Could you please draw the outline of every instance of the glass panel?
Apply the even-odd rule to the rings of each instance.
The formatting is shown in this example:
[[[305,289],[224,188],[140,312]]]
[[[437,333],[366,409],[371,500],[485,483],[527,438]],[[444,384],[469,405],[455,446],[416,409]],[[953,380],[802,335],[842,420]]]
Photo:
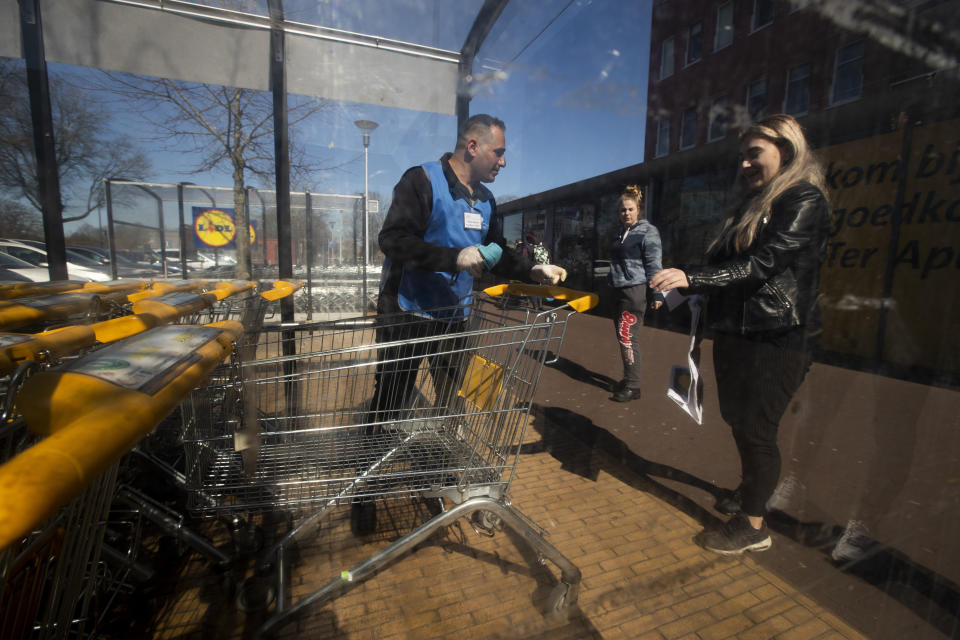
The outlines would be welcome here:
[[[659,157],[668,154],[670,149],[670,118],[664,118],[659,121],[657,132],[657,137],[656,156]]]
[[[680,140],[679,149],[685,149],[692,147],[696,143],[697,116],[695,107],[691,107],[683,111],[681,123]]]
[[[690,64],[699,60],[702,56],[702,24],[698,23],[690,28],[688,33],[687,46],[686,64]]]
[[[734,6],[732,2],[728,2],[718,7],[717,12],[714,50],[718,50],[724,48],[732,43],[734,38],[734,26],[733,22],[734,12]]]
[[[810,65],[802,65],[793,69],[789,70],[787,82],[786,96],[784,104],[784,111],[789,114],[796,115],[801,115],[807,112],[810,102]]]
[[[834,103],[852,100],[860,97],[863,78],[862,60],[863,56],[863,42],[858,42],[838,50],[833,92],[832,99]]]
[[[42,207],[37,190],[37,175],[34,157],[34,143],[25,63],[22,59],[0,58],[0,126],[2,130],[0,148],[0,236],[9,239],[25,239],[39,241],[43,239]],[[22,279],[14,274],[5,274],[15,280]]]
[[[766,89],[766,80],[762,79],[752,83],[748,86],[747,99],[747,108],[748,114],[752,120],[756,121],[762,118],[766,115],[766,106],[767,102]]]
[[[773,0],[754,0],[754,9],[752,17],[752,29],[756,30],[769,24],[773,21],[774,7]]]
[[[709,116],[709,128],[708,135],[709,141],[715,141],[725,137],[727,130],[727,101],[725,97],[721,97],[714,100],[711,106]]]
[[[523,237],[523,215],[519,213],[504,216],[504,237],[508,244],[513,246],[522,241]]]
[[[483,5],[483,0],[462,0],[454,11],[444,0],[411,0],[373,3],[305,0],[283,0],[282,5],[286,20],[356,33],[376,35],[381,37],[456,51],[461,48],[477,13]],[[266,16],[270,15],[267,0],[197,0],[197,4]]]
[[[669,38],[664,40],[661,47],[661,57],[660,72],[659,76],[661,80],[666,78],[672,75],[674,71],[674,38]]]
[[[277,115],[265,75],[238,73],[238,67],[268,68],[271,58],[265,0],[203,3],[202,10],[245,13],[231,23],[190,15],[197,3],[151,0],[59,0],[43,4],[60,192],[71,257],[92,268],[110,258],[121,276],[226,279],[237,274],[237,239],[250,237],[251,276],[268,282],[279,276],[280,236],[290,237],[297,322],[372,314],[386,260],[379,234],[408,207],[429,222],[450,191],[433,163],[456,148],[455,97],[506,122],[504,167],[479,140],[458,168],[490,190],[497,205],[488,229],[502,229],[504,251],[532,232],[569,276],[565,284],[601,295],[597,309],[570,319],[562,346],[536,346],[529,354],[559,358],[542,371],[524,440],[502,447],[521,465],[508,496],[546,529],[588,579],[602,557],[602,589],[586,580],[570,616],[544,616],[541,599],[558,585],[556,572],[531,569],[512,535],[482,539],[484,562],[476,562],[469,537],[453,536],[456,555],[424,547],[383,570],[374,615],[362,587],[330,607],[304,611],[293,634],[359,636],[609,637],[647,628],[652,636],[675,637],[694,627],[706,635],[949,639],[957,635],[960,570],[957,459],[960,443],[960,316],[957,310],[960,234],[957,2],[875,0],[852,13],[847,4],[692,0],[507,2],[459,84],[457,54],[485,2],[428,0],[284,1],[289,31],[287,113]],[[345,465],[349,489],[324,507],[321,537],[302,540],[291,573],[295,602],[310,582],[323,584],[434,516],[416,497],[451,506],[489,487],[490,469],[430,468],[460,446],[475,408],[458,405],[440,428],[420,418],[439,409],[427,362],[407,427],[365,424],[376,384],[371,361],[342,343],[335,362],[338,385],[330,406],[345,423],[330,435],[339,454],[376,438],[366,456],[394,466],[404,495],[375,496],[381,516],[375,536],[349,535],[354,489],[376,493],[383,486]],[[619,197],[628,184],[640,187],[646,221],[659,231],[663,266],[681,270],[706,303],[698,338],[704,424],[697,426],[666,392],[672,368],[688,364],[691,308],[634,309],[643,396],[630,404],[615,404],[611,388],[624,374],[625,355],[610,323],[631,286],[653,298],[648,275],[615,289],[610,274],[640,265],[624,246]],[[86,620],[84,628],[36,625],[74,635],[201,637],[215,618],[222,636],[258,635],[253,616],[213,616],[231,604],[209,562],[184,561],[170,569],[195,573],[166,581],[149,616],[130,616],[144,590],[124,584],[101,593],[102,566],[85,579],[110,628],[70,606],[68,620]],[[13,15],[26,3],[1,3],[0,111],[0,237],[41,241],[31,111]],[[799,235],[797,191],[780,193],[759,159],[740,159],[740,131],[779,110],[794,114],[821,168],[802,176],[817,235],[805,263],[769,261],[770,238]],[[278,485],[321,484],[329,452],[312,457],[307,475],[261,485],[260,473],[279,465],[265,445],[244,480],[277,516],[255,518],[273,541],[315,506],[274,504]],[[251,411],[279,441],[284,421],[304,448],[318,437],[297,388],[310,362],[298,353],[283,362],[283,396]],[[718,526],[727,522],[759,552],[768,543],[736,509],[765,523],[773,546],[741,565],[714,562]],[[95,522],[151,563],[166,546],[152,522],[128,537],[105,508]],[[175,426],[142,448],[176,464],[209,450]],[[274,116],[288,118],[290,193],[276,194]],[[200,416],[209,423],[238,403],[239,386],[219,387],[219,369],[209,386],[222,389]],[[451,238],[432,236],[426,271],[456,268]],[[176,518],[234,552],[221,524],[175,513]],[[0,242],[0,252],[44,263],[43,246]],[[347,46],[305,24],[375,36]],[[790,178],[789,142],[779,140],[772,173]],[[370,317],[344,323],[357,341],[374,338]],[[703,593],[731,596],[740,609],[700,607]],[[30,268],[8,257],[0,268],[0,281],[27,275]],[[530,273],[493,270],[475,284],[529,279]],[[155,472],[134,467],[123,479],[154,490]],[[749,457],[748,430],[780,458]],[[741,241],[715,242],[727,222],[744,225]],[[438,64],[435,84],[406,84],[424,73],[426,58]],[[216,40],[185,69],[177,52]],[[184,497],[166,484],[156,497],[174,511]],[[473,603],[463,616],[438,614],[446,600]],[[231,457],[236,423],[214,424]],[[409,616],[410,593],[439,609]],[[507,323],[524,314],[506,304],[489,315]],[[281,230],[277,210],[289,198],[291,222]],[[448,231],[477,223],[457,210]],[[392,38],[455,52],[398,47]],[[248,515],[231,493],[220,506]],[[465,161],[490,163],[480,179]],[[181,585],[197,585],[203,611]],[[692,47],[713,28],[714,46]],[[417,580],[442,564],[446,569],[422,585]],[[445,272],[438,286],[465,275]],[[198,66],[216,77],[196,80]],[[479,515],[471,524],[496,530]]]

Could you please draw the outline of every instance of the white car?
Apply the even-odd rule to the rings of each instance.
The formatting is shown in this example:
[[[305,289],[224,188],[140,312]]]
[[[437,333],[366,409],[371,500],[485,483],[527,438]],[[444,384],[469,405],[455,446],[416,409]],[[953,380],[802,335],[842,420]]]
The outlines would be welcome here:
[[[35,267],[47,269],[47,253],[42,249],[17,241],[0,239],[0,252],[7,254],[29,263]],[[110,281],[110,276],[104,273],[75,264],[68,261],[67,265],[68,278],[72,280],[95,281]]]
[[[15,281],[44,282],[49,280],[49,274],[48,269],[37,267],[27,262],[8,254],[0,252],[0,281]]]

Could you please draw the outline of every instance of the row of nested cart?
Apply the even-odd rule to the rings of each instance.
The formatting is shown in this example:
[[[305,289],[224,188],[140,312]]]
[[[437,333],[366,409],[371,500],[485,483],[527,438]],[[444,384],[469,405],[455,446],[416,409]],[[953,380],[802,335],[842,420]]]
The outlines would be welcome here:
[[[269,322],[274,307],[296,287],[282,281],[271,288],[243,282],[169,284],[117,282],[100,289],[25,296],[0,288],[0,335],[0,375],[5,376],[0,477],[0,638],[94,636],[113,597],[137,582],[151,579],[150,568],[137,561],[144,522],[167,533],[228,578],[237,555],[259,553],[255,573],[234,588],[241,609],[270,609],[257,635],[269,635],[304,611],[339,595],[462,517],[484,536],[506,526],[560,570],[550,606],[561,610],[576,602],[580,573],[544,536],[544,532],[511,505],[509,493],[542,366],[558,354],[569,317],[596,304],[596,297],[559,288],[504,285],[484,290],[460,306],[419,313],[350,318],[308,323]],[[358,565],[337,574],[316,591],[290,603],[290,547],[337,509],[349,509],[355,534],[364,536],[377,528],[377,513],[385,501],[429,500],[433,516]],[[252,522],[277,511],[288,513],[289,528],[261,548],[265,534]],[[190,525],[216,519],[227,524],[232,544],[216,546]],[[150,494],[156,477],[183,495],[175,504]],[[127,482],[133,465],[141,482]],[[512,305],[497,303],[509,294]],[[51,329],[43,323],[68,323]]]

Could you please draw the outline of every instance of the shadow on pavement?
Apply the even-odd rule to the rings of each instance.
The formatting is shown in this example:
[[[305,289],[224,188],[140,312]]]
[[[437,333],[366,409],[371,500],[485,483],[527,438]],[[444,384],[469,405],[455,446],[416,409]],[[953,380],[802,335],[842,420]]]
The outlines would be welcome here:
[[[541,441],[524,445],[520,453],[548,452],[561,463],[563,469],[594,481],[601,469],[630,486],[649,493],[673,506],[707,527],[722,520],[690,498],[658,482],[654,478],[676,481],[707,492],[717,499],[723,496],[726,490],[684,471],[646,459],[630,450],[626,443],[596,425],[587,417],[567,409],[534,404],[531,410],[534,429],[541,434]],[[949,638],[960,639],[960,587],[945,577],[921,565],[895,549],[878,545],[858,562],[841,564],[832,563],[833,569],[842,571],[878,589],[899,602],[932,627]],[[783,512],[773,511],[768,517],[769,526],[779,534],[829,558],[830,551],[842,533],[842,527],[812,521],[802,522]],[[577,380],[605,378],[574,364],[566,367]]]
[[[594,372],[571,360],[560,356],[550,366],[566,375],[576,381],[587,383],[605,390],[610,390],[612,385],[617,382],[608,376]],[[551,352],[547,352],[547,358],[551,359],[557,356]]]
[[[594,481],[601,469],[630,486],[652,494],[706,525],[718,522],[718,518],[686,496],[654,480],[655,477],[677,481],[705,491],[719,498],[727,491],[684,471],[645,459],[631,451],[628,446],[605,430],[598,427],[587,417],[564,408],[542,406],[534,404],[531,410],[534,428],[543,437],[540,442],[523,445],[520,454],[546,451],[561,463],[563,469]],[[620,464],[602,467],[610,457]]]
[[[860,560],[840,563],[830,561],[837,569],[862,580],[898,601],[939,631],[951,638],[960,638],[960,586],[945,577],[918,563],[905,554],[893,548],[877,544]],[[828,559],[836,542],[844,532],[841,526],[828,526],[821,522],[800,521],[782,511],[774,510],[767,517],[768,525],[779,534],[807,547],[816,549]]]

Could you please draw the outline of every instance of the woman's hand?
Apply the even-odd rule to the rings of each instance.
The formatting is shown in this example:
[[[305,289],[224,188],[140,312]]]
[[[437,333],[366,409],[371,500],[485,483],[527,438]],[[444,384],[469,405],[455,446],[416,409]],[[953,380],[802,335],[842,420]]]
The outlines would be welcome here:
[[[660,270],[651,280],[649,285],[655,290],[664,293],[673,289],[689,287],[689,282],[684,271],[674,268]]]

